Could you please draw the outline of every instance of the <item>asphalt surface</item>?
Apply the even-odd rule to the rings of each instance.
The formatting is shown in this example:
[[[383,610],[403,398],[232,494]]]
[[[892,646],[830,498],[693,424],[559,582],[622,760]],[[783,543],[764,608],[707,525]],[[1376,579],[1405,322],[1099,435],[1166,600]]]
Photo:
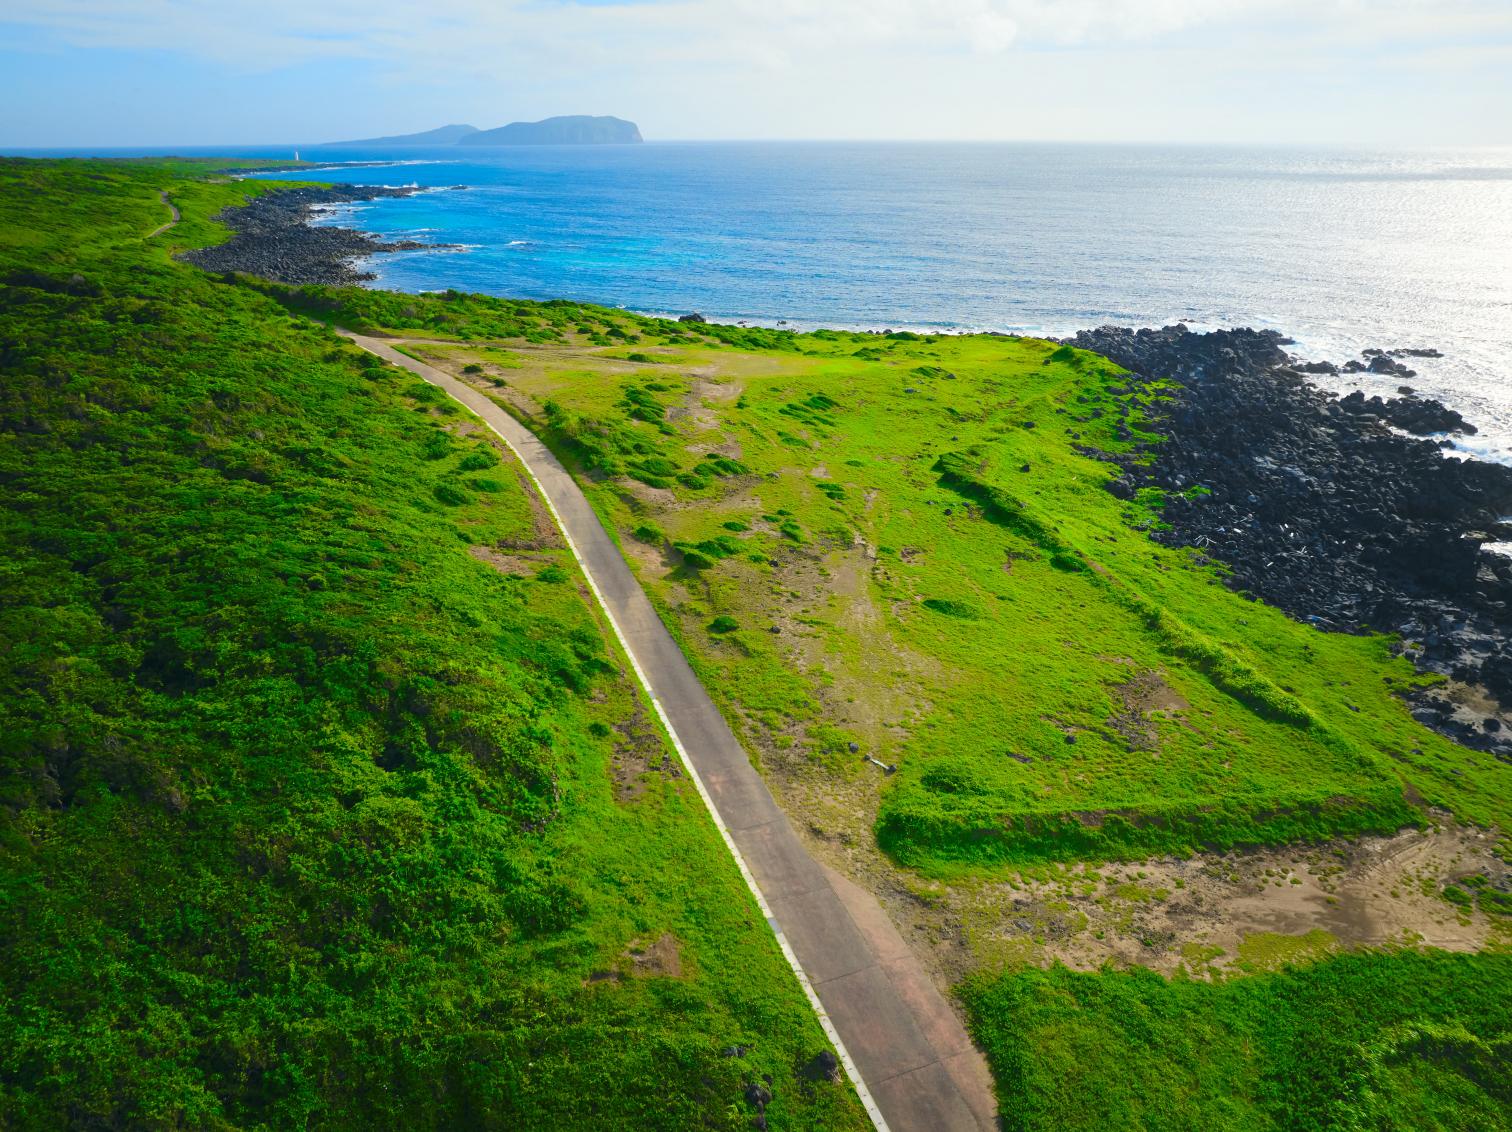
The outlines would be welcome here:
[[[873,896],[811,857],[661,620],[572,476],[527,428],[477,390],[435,368],[399,353],[383,341],[342,331],[358,345],[436,385],[482,418],[516,453],[541,490],[674,739],[791,964],[812,1001],[875,1124],[899,1132],[977,1132],[998,1127],[990,1074],[960,1021]]]

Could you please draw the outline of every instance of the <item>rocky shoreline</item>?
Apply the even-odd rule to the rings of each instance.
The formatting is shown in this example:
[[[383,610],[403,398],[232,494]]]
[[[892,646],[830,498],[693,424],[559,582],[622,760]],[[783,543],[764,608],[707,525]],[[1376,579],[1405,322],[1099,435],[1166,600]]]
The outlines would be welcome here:
[[[1450,456],[1427,434],[1474,430],[1455,411],[1404,390],[1401,398],[1338,397],[1307,382],[1308,373],[1338,372],[1326,363],[1302,363],[1284,350],[1291,342],[1275,332],[1244,329],[1198,334],[1178,324],[1157,330],[1105,327],[1078,333],[1065,342],[1106,356],[1132,372],[1128,390],[1168,377],[1182,384],[1156,427],[1167,439],[1150,450],[1129,456],[1094,453],[1124,469],[1108,489],[1129,500],[1143,487],[1164,491],[1167,529],[1153,532],[1159,542],[1196,548],[1232,569],[1228,584],[1326,630],[1399,632],[1402,651],[1422,669],[1449,676],[1449,683],[1414,695],[1413,716],[1444,734],[1512,762],[1512,559],[1483,549],[1483,543],[1512,538],[1503,518],[1512,514],[1512,468]],[[1411,376],[1399,356],[1432,356],[1429,352],[1373,350],[1345,370]]]
[[[339,185],[276,190],[255,198],[246,205],[225,209],[215,218],[235,233],[227,243],[185,252],[181,258],[204,269],[217,272],[240,271],[287,284],[357,284],[374,278],[373,273],[360,270],[357,262],[376,253],[453,248],[458,245],[384,240],[350,228],[310,225],[316,206],[407,196],[426,190],[412,187]]]

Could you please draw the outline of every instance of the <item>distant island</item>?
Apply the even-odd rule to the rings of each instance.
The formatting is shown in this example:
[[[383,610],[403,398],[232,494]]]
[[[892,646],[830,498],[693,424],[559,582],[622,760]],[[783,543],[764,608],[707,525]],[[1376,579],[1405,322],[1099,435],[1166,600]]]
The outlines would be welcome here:
[[[479,146],[535,145],[633,144],[642,142],[643,138],[636,123],[610,116],[569,115],[553,117],[535,122],[515,122],[491,130],[481,130],[470,125],[455,124],[417,133],[326,143],[325,147],[474,145]]]
[[[455,145],[467,136],[480,133],[477,127],[461,124],[453,124],[418,133],[323,143],[328,147],[387,146]]]
[[[477,132],[460,139],[458,144],[469,146],[571,144],[639,144],[643,139],[636,124],[616,117],[575,115],[554,117],[537,122],[517,122],[491,130]]]

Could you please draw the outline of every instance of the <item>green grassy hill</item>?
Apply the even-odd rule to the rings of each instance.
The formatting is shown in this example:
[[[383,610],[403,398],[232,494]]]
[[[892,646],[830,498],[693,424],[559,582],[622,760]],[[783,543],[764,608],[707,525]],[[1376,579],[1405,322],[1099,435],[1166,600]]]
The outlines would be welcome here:
[[[1078,1130],[1126,1129],[1255,1132],[1262,1129],[1379,1130],[1474,1129],[1489,1132],[1512,1127],[1512,955],[1473,956],[1403,953],[1350,955],[1311,967],[1220,982],[1168,981],[1144,970],[1079,974],[1059,968],[971,982],[963,994],[1000,1082],[1004,1128]]]
[[[1383,638],[1321,634],[1226,588],[1221,565],[1150,541],[1161,499],[1121,502],[1101,488],[1111,468],[1088,455],[1148,438],[1150,406],[1105,359],[1031,339],[785,332],[676,323],[578,304],[284,286],[205,274],[172,261],[170,249],[224,238],[208,217],[252,188],[206,180],[193,164],[0,162],[0,464],[7,557],[0,604],[0,1011],[0,1127],[749,1127],[743,1083],[773,1076],[772,1128],[860,1128],[853,1096],[802,1071],[824,1040],[725,851],[600,625],[572,563],[509,458],[434,390],[344,345],[323,322],[408,338],[401,346],[484,390],[536,429],[572,466],[699,673],[806,836],[836,861],[860,861],[905,904],[1029,886],[1036,876],[1095,890],[1097,863],[1193,853],[1228,872],[1217,849],[1316,842],[1444,820],[1507,828],[1512,770],[1412,721],[1399,695],[1420,679]],[[1007,1128],[1496,1128],[1509,1126],[1506,898],[1481,874],[1448,885],[1422,871],[1405,879],[1463,922],[1496,920],[1481,954],[1274,945],[1283,962],[1154,972],[1023,967],[969,941],[959,997],[993,1066]],[[167,190],[185,221],[148,244]],[[1104,870],[1132,902],[1168,899]]]
[[[171,261],[170,249],[223,236],[207,219],[248,187],[188,179],[189,164],[0,162],[0,521],[6,546],[0,624],[0,1128],[747,1128],[746,1083],[771,1075],[775,1128],[861,1128],[865,1119],[848,1088],[801,1074],[826,1041],[715,830],[605,634],[572,562],[511,459],[435,390],[363,354],[258,292]],[[141,238],[167,219],[162,189],[184,210],[184,223],[149,243]]]
[[[1142,437],[1146,409],[1105,359],[1033,339],[714,331],[601,312],[582,328],[562,318],[561,340],[523,336],[509,355],[416,340],[407,348],[454,367],[467,363],[577,466],[703,675],[773,774],[825,791],[873,793],[875,837],[902,864],[941,876],[1051,859],[1104,859],[1395,830],[1420,819],[1409,795],[1480,823],[1506,825],[1512,768],[1436,736],[1411,719],[1400,693],[1420,679],[1383,638],[1322,634],[1223,586],[1220,565],[1149,541],[1159,499],[1124,503],[1100,488],[1115,470],[1085,451],[1126,449]],[[497,311],[409,331],[363,292],[327,296],[399,334],[508,336]],[[883,785],[858,751],[900,768]]]
[[[906,906],[1001,885],[1008,893],[960,930],[973,972],[957,989],[995,1074],[1009,1128],[1498,1128],[1512,1125],[1505,1089],[1509,1028],[1506,898],[1473,876],[1470,889],[1442,888],[1442,916],[1493,920],[1488,952],[1451,956],[1395,940],[1390,950],[1339,951],[1305,936],[1253,941],[1278,950],[1279,964],[1240,963],[1167,979],[1150,971],[1041,969],[992,944],[1016,887],[1048,875],[1067,891],[1096,880],[1096,862],[1199,853],[1249,846],[1328,842],[1438,821],[1446,808],[1463,821],[1506,829],[1512,769],[1433,734],[1411,719],[1401,695],[1421,679],[1380,637],[1323,634],[1226,588],[1221,565],[1150,541],[1161,499],[1122,502],[1101,488],[1112,470],[1087,450],[1117,451],[1148,437],[1148,410],[1106,360],[1037,340],[786,332],[679,324],[569,305],[536,306],[460,295],[396,296],[357,290],[281,292],[296,307],[408,339],[403,347],[486,390],[549,440],[579,476],[695,664],[785,802],[820,849],[858,865]],[[1138,936],[1138,902],[1170,896],[1110,882]],[[1435,900],[1443,881],[1421,871],[1406,880]],[[913,936],[922,948],[958,946],[932,929]],[[867,864],[869,843],[891,856],[893,870]]]

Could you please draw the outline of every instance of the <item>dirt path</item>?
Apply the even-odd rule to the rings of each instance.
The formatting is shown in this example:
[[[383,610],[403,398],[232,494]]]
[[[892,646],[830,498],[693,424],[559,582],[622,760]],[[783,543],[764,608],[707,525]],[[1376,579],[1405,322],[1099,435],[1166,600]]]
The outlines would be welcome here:
[[[180,210],[171,202],[166,191],[160,191],[159,196],[163,203],[167,205],[171,213],[171,219],[155,229],[144,238],[150,240],[177,225],[181,219]]]
[[[961,1023],[875,897],[812,858],[663,624],[576,482],[541,441],[489,398],[439,370],[395,351],[387,342],[342,331],[359,346],[424,378],[476,413],[519,456],[552,511],[699,790],[878,1130],[901,1132],[981,1132],[998,1126],[989,1070]]]

